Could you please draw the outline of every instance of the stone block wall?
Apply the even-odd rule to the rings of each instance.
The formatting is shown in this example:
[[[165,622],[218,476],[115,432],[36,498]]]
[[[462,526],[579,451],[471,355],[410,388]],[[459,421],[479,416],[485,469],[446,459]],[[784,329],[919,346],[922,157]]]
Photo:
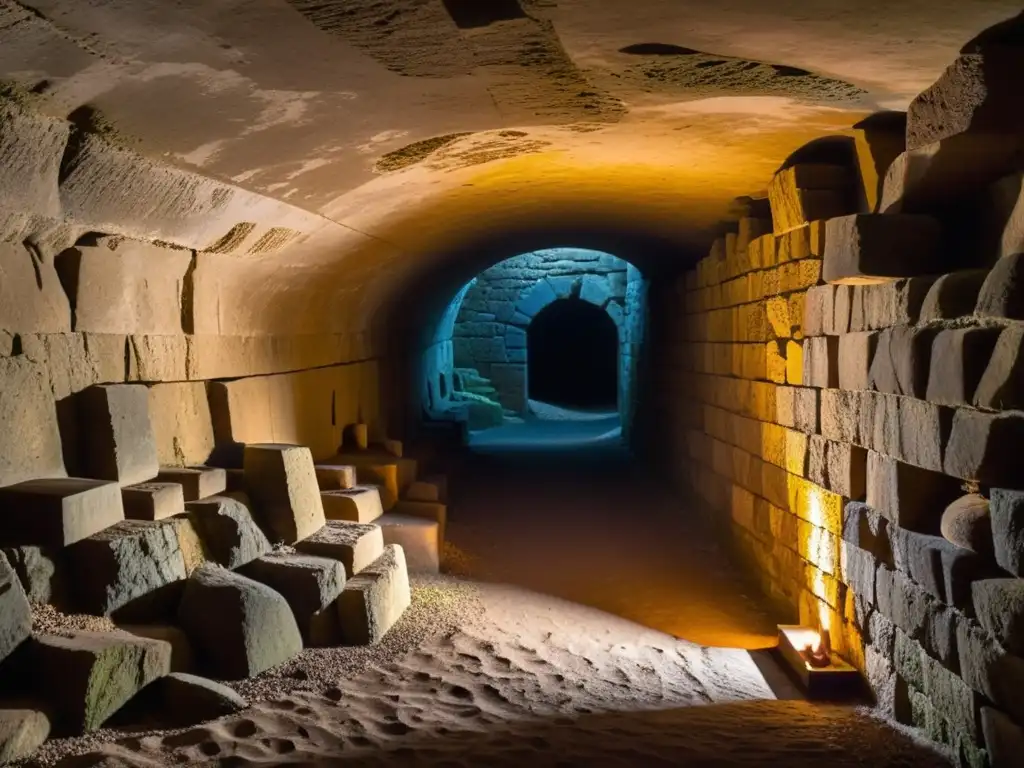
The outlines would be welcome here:
[[[968,148],[1011,133],[966,124],[922,153],[916,107],[910,110],[906,133],[919,143],[892,159],[873,207],[851,191],[868,180],[870,142],[858,141],[858,162],[844,168],[797,164],[778,171],[759,219],[752,206],[697,266],[652,298],[652,396],[647,416],[667,470],[694,507],[719,525],[784,622],[829,627],[838,652],[864,673],[885,713],[948,746],[960,766],[1018,766],[1024,734],[1024,461],[1024,345],[1019,223],[1020,174],[1012,161],[965,172],[961,164],[928,163]],[[987,90],[955,68],[924,96],[931,126],[942,124],[943,103],[973,109]],[[937,89],[950,96],[942,103],[927,95]],[[963,203],[989,200],[987,211]]]
[[[626,331],[628,264],[613,255],[584,249],[558,248],[533,252],[506,260],[481,273],[469,286],[464,296],[454,327],[454,361],[456,367],[474,368],[491,381],[497,392],[496,399],[507,409],[523,414],[527,408],[527,329],[532,318],[552,301],[573,297],[587,301],[606,310],[619,328],[621,362],[630,357]],[[619,389],[630,388],[629,366],[621,363]],[[640,298],[640,275],[633,269],[634,299]],[[642,311],[638,308],[633,310],[635,317]]]

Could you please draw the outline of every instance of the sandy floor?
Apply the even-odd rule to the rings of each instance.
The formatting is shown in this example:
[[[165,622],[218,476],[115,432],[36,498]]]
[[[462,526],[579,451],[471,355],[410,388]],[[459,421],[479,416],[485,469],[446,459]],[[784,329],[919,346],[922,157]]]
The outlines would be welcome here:
[[[103,733],[88,741],[56,742],[40,755],[43,763],[76,752],[64,765],[248,764],[479,766],[877,766],[946,766],[946,760],[860,710],[777,700],[748,650],[771,644],[772,623],[744,591],[700,527],[612,448],[526,455],[493,446],[466,464],[453,505],[450,533],[456,575],[417,580],[413,607],[379,648],[308,650],[301,657],[240,687],[256,704],[239,715],[183,731],[125,734]]]

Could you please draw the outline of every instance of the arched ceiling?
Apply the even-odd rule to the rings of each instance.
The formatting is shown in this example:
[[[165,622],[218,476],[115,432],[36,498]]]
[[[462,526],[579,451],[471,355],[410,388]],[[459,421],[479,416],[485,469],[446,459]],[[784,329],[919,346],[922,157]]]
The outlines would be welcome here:
[[[1021,10],[1012,0],[627,0],[0,0],[0,78],[31,94],[34,109],[89,126],[148,156],[294,205],[323,217],[324,229],[267,258],[217,262],[224,293],[249,286],[247,306],[215,318],[218,330],[241,330],[291,318],[365,315],[430,273],[437,259],[477,248],[488,239],[544,245],[607,246],[563,238],[599,227],[634,243],[651,239],[699,249],[733,197],[763,189],[780,162],[795,148],[817,136],[842,131],[875,110],[902,109],[937,77],[970,37]],[[506,251],[481,258],[480,266],[514,254]]]

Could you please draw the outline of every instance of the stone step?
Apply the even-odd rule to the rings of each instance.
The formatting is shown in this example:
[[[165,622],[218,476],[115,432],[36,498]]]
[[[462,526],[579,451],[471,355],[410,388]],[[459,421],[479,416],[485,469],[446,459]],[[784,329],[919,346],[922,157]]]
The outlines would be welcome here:
[[[216,495],[227,490],[227,477],[225,469],[210,467],[161,467],[156,479],[159,483],[176,483],[181,485],[185,502],[193,501]]]
[[[342,490],[354,488],[356,481],[356,467],[348,464],[316,464],[314,468],[318,484],[321,491]]]
[[[384,545],[380,527],[374,524],[364,524],[336,521],[327,522],[317,533],[295,544],[295,549],[301,553],[338,560],[344,564],[347,576],[351,578],[383,554]]]
[[[408,572],[438,573],[440,568],[441,537],[439,523],[434,520],[391,512],[384,515],[376,521],[381,528],[385,546],[396,543],[402,547],[406,558]]]
[[[52,478],[26,481],[0,489],[0,508],[4,509],[0,523],[0,546],[14,546],[31,545],[44,547],[61,548],[88,537],[124,519],[120,487],[115,483],[98,480],[75,478]]]
[[[183,485],[176,482],[148,482],[122,488],[121,492],[125,518],[135,520],[159,520],[183,513],[185,500]]]
[[[445,540],[447,512],[447,507],[444,503],[420,501],[404,500],[395,506],[394,513],[429,520],[435,522],[439,525],[439,538],[441,542]]]
[[[319,530],[325,521],[311,450],[304,446],[269,444],[249,444],[244,449],[244,478],[246,487],[261,521],[277,540],[289,544],[304,538]]]
[[[366,485],[344,490],[321,491],[321,496],[326,518],[332,520],[367,524],[373,522],[382,515],[384,511],[382,506],[379,487],[370,485]]]
[[[339,617],[341,625],[342,642],[347,645],[365,645],[378,643],[402,615],[411,603],[411,593],[405,556],[401,546],[393,544],[387,546],[379,557],[358,575],[348,581],[338,600]]]

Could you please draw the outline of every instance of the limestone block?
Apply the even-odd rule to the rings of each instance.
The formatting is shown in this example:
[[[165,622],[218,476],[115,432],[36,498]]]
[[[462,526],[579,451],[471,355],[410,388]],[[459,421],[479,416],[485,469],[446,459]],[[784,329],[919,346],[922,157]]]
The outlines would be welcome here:
[[[803,164],[792,166],[776,173],[769,187],[769,197],[775,234],[779,235],[818,219],[829,219],[849,212],[848,191],[851,181],[847,169],[841,166]]]
[[[49,737],[51,727],[50,719],[44,712],[12,703],[0,703],[0,765],[30,757]]]
[[[959,654],[960,674],[964,682],[975,691],[983,695],[1010,714],[1018,722],[1024,720],[1024,660],[1006,652],[975,621],[963,620],[957,624],[957,643]]]
[[[29,601],[33,603],[48,604],[60,606],[65,605],[67,575],[62,550],[35,546],[21,546],[3,549],[2,553],[13,568]]]
[[[392,510],[398,514],[431,520],[439,524],[439,533],[441,542],[445,540],[447,517],[447,506],[441,503],[413,501],[411,500],[403,500]]]
[[[156,694],[161,707],[161,714],[170,720],[163,720],[173,727],[184,727],[212,720],[241,711],[248,707],[248,703],[231,688],[218,682],[190,674],[178,672],[172,672],[158,681]]]
[[[271,553],[254,560],[241,570],[242,574],[273,589],[284,597],[291,608],[306,646],[323,647],[337,644],[340,639],[337,609],[334,604],[345,585],[345,567],[337,560],[314,556]]]
[[[439,523],[425,518],[393,513],[387,513],[376,521],[381,528],[385,546],[393,544],[400,545],[405,554],[407,567],[410,572],[439,573],[441,544]]]
[[[960,134],[971,134],[984,138],[1002,135],[1019,136],[1024,129],[1024,109],[1021,105],[1014,73],[1024,67],[1024,53],[1017,47],[992,45],[964,51],[944,72],[936,82],[913,100],[907,110],[907,148],[913,149]]]
[[[323,491],[352,489],[356,483],[356,469],[353,465],[337,464],[316,464],[314,468],[319,488]]]
[[[799,342],[792,340],[786,341],[785,354],[785,382],[792,385],[797,385],[803,383],[805,367],[803,345]]]
[[[75,574],[73,589],[76,608],[79,612],[105,616],[117,611],[148,619],[172,612],[180,591],[181,583],[188,575],[184,553],[179,539],[177,521],[148,521],[126,520],[77,543],[68,549],[68,557]]]
[[[882,190],[882,184],[887,170],[895,159],[906,149],[906,115],[899,113],[888,113],[881,116],[873,116],[855,125],[853,130],[854,144],[860,174],[861,188],[863,193],[862,210],[874,213],[878,208]]]
[[[195,669],[196,664],[194,651],[191,642],[185,632],[178,626],[171,624],[131,624],[117,623],[117,629],[128,634],[143,638],[164,642],[170,645],[171,650],[170,673],[188,673]]]
[[[861,443],[860,439],[861,393],[832,389],[822,389],[820,397],[820,415],[821,433],[824,437],[838,442]]]
[[[833,313],[831,327],[831,334],[839,335],[850,332],[850,323],[852,308],[852,300],[853,286],[847,285],[837,285],[833,305]]]
[[[999,410],[1024,409],[1024,328],[1017,326],[1010,326],[1003,329],[999,334],[988,362],[974,393],[973,404],[979,407]]]
[[[885,406],[877,407],[873,427],[872,445],[877,451],[886,452],[909,464],[936,472],[943,472],[942,452],[951,414],[948,410],[929,402],[906,398],[897,398],[896,424],[892,423],[891,414]],[[892,433],[894,428],[898,432],[894,446]]]
[[[937,531],[943,510],[953,500],[961,495],[959,484],[955,479],[938,473],[912,466],[875,452],[868,452],[866,477],[866,500],[868,505],[882,514],[892,523],[908,530],[925,531]]]
[[[838,368],[838,339],[833,336],[822,336],[811,338],[806,338],[803,342],[803,385],[818,388],[834,388],[839,385]]]
[[[161,520],[184,512],[184,497],[181,484],[170,482],[150,482],[121,488],[122,501],[125,519],[133,520]]]
[[[864,499],[866,492],[866,479],[867,453],[865,449],[845,443],[828,442],[826,454],[827,480],[826,487],[839,495],[852,500]]]
[[[989,273],[984,270],[963,270],[939,277],[932,284],[926,295],[920,311],[920,322],[926,322],[950,319],[955,319],[973,314],[983,284]]]
[[[82,632],[70,632],[67,636],[41,635],[34,638],[30,649],[35,673],[33,683],[56,715],[55,728],[66,734],[80,734],[95,730],[147,685],[170,672],[171,649],[168,643],[117,632]]]
[[[80,244],[61,253],[55,259],[56,268],[72,305],[75,331],[107,333],[170,335],[182,333],[183,290],[186,274],[192,264],[192,254],[189,250],[169,248],[119,237],[101,237],[88,244]]]
[[[947,474],[967,480],[976,480],[987,485],[997,485],[1019,481],[1019,467],[1016,452],[1024,439],[1024,417],[1014,413],[991,414],[967,409],[958,409],[953,416],[952,428],[944,456],[944,470]]]
[[[349,645],[365,645],[378,643],[401,616],[412,602],[404,553],[400,545],[392,544],[387,546],[379,557],[362,572],[348,581],[338,601],[338,606],[343,642]]]
[[[536,283],[534,287],[521,297],[516,306],[516,311],[528,318],[531,319],[543,308],[557,299],[557,295],[551,285],[545,280],[541,280]]]
[[[934,549],[938,556],[944,587],[945,602],[954,607],[967,617],[973,617],[975,612],[972,587],[975,582],[1003,575],[993,564],[990,555],[983,555],[954,545]]]
[[[842,531],[842,541],[869,554],[876,560],[891,566],[894,560],[890,532],[890,526],[887,518],[866,504],[859,502],[848,502],[844,508]]]
[[[406,490],[405,498],[411,501],[438,502],[442,502],[441,489],[435,482],[421,481],[412,482]]]
[[[786,384],[786,367],[787,363],[785,355],[785,342],[773,341],[768,342],[765,346],[765,358],[766,378],[770,381],[781,384]]]
[[[935,337],[932,346],[926,398],[931,402],[948,405],[967,405],[973,402],[975,391],[987,367],[999,335],[999,328],[961,328],[941,330]]]
[[[924,398],[927,390],[932,348],[937,329],[897,326],[882,331],[878,336],[877,345],[870,370],[871,385],[876,391],[894,394],[903,394],[911,397]]]
[[[923,692],[929,701],[957,733],[967,736],[976,743],[981,737],[976,714],[981,702],[980,697],[959,677],[926,653],[921,656],[924,687]]]
[[[378,486],[366,485],[344,490],[322,491],[321,498],[326,519],[367,524],[375,521],[384,513]]]
[[[2,242],[0,246],[0,327],[22,333],[59,333],[71,331],[71,315],[67,297],[64,293],[51,259],[45,259],[38,250],[26,244]]]
[[[318,532],[294,545],[299,552],[310,555],[335,559],[343,563],[350,579],[383,554],[384,546],[380,526],[373,524],[361,524],[337,521],[329,521]]]
[[[1024,577],[1024,492],[998,488],[991,488],[989,506],[995,551],[995,559],[1002,568],[1019,577]]]
[[[32,634],[32,614],[26,594],[14,569],[4,555],[0,552],[0,663],[6,658]]]
[[[980,713],[982,733],[992,768],[1013,768],[1019,764],[1021,755],[1024,755],[1024,730],[1019,726],[1007,715],[992,707],[983,706]]]
[[[122,485],[135,485],[155,478],[159,470],[156,448],[148,406],[147,388],[135,385],[102,385],[89,388],[82,394],[79,409],[79,418],[81,425],[83,465],[90,477],[118,482]]]
[[[310,449],[302,446],[267,444],[246,445],[244,453],[245,481],[257,510],[270,532],[281,541],[292,543],[312,535],[323,527],[325,520]]]
[[[225,469],[210,467],[161,467],[157,478],[157,482],[168,483],[176,483],[181,485],[185,502],[193,501],[216,495],[226,490],[227,480]]]
[[[583,279],[579,298],[594,304],[599,307],[604,307],[612,296],[612,290],[609,281],[605,276],[591,275],[585,275]]]
[[[253,676],[293,657],[302,651],[302,638],[291,609],[283,596],[271,588],[214,564],[205,564],[194,572],[187,582],[178,611],[178,620],[192,642],[203,665],[213,676],[224,679],[239,679]]]
[[[185,505],[190,520],[198,536],[205,554],[213,562],[230,569],[238,568],[270,551],[271,545],[266,535],[257,524],[251,511],[248,497],[238,494],[215,496],[190,502]]]
[[[877,333],[873,332],[845,333],[839,337],[838,346],[838,387],[845,390],[870,390],[870,370],[877,343]]]
[[[45,547],[60,548],[92,535],[124,519],[119,485],[102,481],[74,478],[54,478],[28,481],[0,489],[0,544],[7,546],[33,545]]]
[[[1011,653],[1019,656],[1024,655],[1024,579],[1008,578],[997,578],[977,581],[972,586],[973,601],[978,622],[1001,646]]]
[[[826,244],[822,278],[829,283],[843,283],[852,285],[876,283],[933,272],[940,252],[941,227],[938,221],[928,216],[892,214],[857,214],[829,220],[826,225]]]
[[[1024,319],[1024,254],[1016,254],[999,259],[986,278],[979,292],[976,308],[976,313],[982,316],[1007,318],[1019,320]]]
[[[8,358],[0,357],[0,485],[9,485],[41,476],[59,477],[66,475],[56,411],[44,368],[23,356]]]
[[[149,408],[159,463],[163,466],[194,466],[206,463],[214,449],[214,436],[212,418],[204,382],[152,384],[149,388]]]
[[[135,382],[157,382],[168,381],[173,382],[184,381],[190,378],[189,362],[191,358],[191,336],[177,335],[134,334],[126,337],[127,380]]]

